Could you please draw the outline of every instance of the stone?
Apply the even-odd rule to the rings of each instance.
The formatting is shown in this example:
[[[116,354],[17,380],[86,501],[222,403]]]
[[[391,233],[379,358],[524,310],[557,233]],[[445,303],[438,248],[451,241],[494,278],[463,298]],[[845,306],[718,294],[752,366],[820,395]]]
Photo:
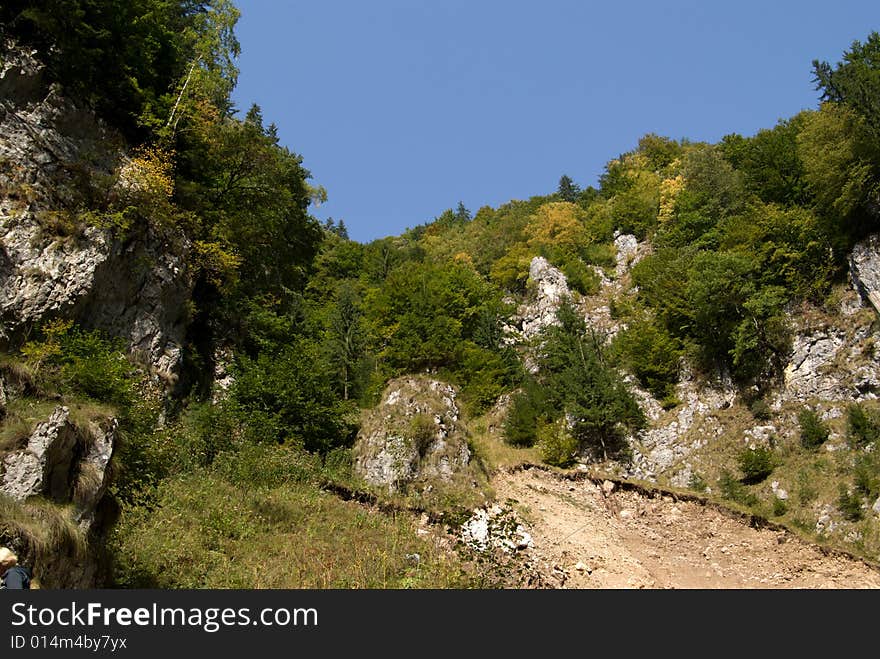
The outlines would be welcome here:
[[[8,402],[7,397],[5,383],[4,379],[0,376],[0,421],[6,417],[7,407]]]
[[[456,400],[457,392],[451,385],[425,376],[401,377],[389,382],[378,406],[365,414],[353,450],[355,474],[371,485],[387,487],[392,492],[407,484],[416,483],[422,490],[432,486],[432,482],[451,482],[471,466],[471,456],[465,428],[459,421],[460,413]]]
[[[602,491],[605,496],[612,494],[615,488],[614,482],[608,480],[604,480],[602,484]]]
[[[545,257],[537,256],[531,260],[529,271],[530,286],[534,288],[534,297],[531,302],[522,306],[518,311],[522,337],[528,340],[539,334],[543,329],[557,324],[556,313],[561,302],[565,299],[572,297],[565,275],[557,268],[549,263]]]
[[[76,428],[69,422],[69,411],[68,407],[58,406],[48,420],[37,425],[30,437],[26,448],[7,455],[4,459],[4,468],[2,485],[0,491],[14,499],[21,501],[31,496],[44,494],[59,502],[69,501],[71,492],[71,475],[77,436]]]
[[[615,273],[618,278],[628,273],[632,268],[635,265],[651,251],[647,243],[639,243],[635,235],[615,233],[614,241],[614,245],[617,251],[615,257],[616,262]]]
[[[849,267],[850,277],[853,287],[866,302],[871,304],[876,311],[880,312],[880,234],[874,234],[855,245],[849,257]]]
[[[876,501],[873,503],[872,507],[872,511],[875,515],[880,516],[880,497],[878,497]]]

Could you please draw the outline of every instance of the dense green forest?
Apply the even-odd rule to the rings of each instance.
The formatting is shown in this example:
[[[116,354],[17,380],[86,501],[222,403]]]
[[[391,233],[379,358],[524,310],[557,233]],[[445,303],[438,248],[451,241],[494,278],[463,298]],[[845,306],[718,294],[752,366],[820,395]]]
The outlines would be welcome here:
[[[120,510],[110,544],[116,584],[123,586],[251,585],[225,552],[231,538],[303,567],[311,557],[286,555],[265,529],[300,522],[343,564],[390,560],[381,552],[355,559],[339,537],[334,544],[317,530],[327,520],[377,543],[408,535],[395,520],[388,528],[337,510],[320,496],[320,483],[351,482],[351,454],[360,410],[375,405],[387,381],[399,375],[426,372],[458,386],[467,416],[477,418],[505,394],[514,394],[503,427],[512,446],[536,446],[547,463],[568,467],[579,450],[593,449],[599,458],[627,459],[626,435],[646,422],[620,373],[629,372],[666,407],[673,408],[682,359],[706,379],[729,374],[746,402],[757,405],[779,377],[793,338],[787,314],[801,304],[822,305],[846,273],[846,255],[856,242],[879,228],[880,186],[880,34],[854,43],[839,63],[813,62],[819,105],[748,137],[731,133],[715,145],[646,134],[632,149],[609,161],[597,187],[582,188],[566,175],[549,194],[471,211],[461,204],[404,233],[363,244],[350,240],[343,221],[318,222],[308,209],[324,195],[297,154],[280,144],[275,126],[266,125],[257,106],[240,113],[229,98],[236,83],[236,9],[229,0],[49,0],[39,5],[13,0],[0,6],[3,37],[39,49],[52,81],[125,135],[142,181],[128,197],[107,196],[103,180],[88,180],[74,217],[122,235],[143,222],[187,237],[194,280],[184,369],[166,397],[142,396],[145,374],[115,339],[62,322],[47,323],[9,355],[39,391],[114,408],[126,439],[118,452],[113,492]],[[560,309],[558,322],[530,344],[503,340],[519,301],[529,295],[529,264],[538,255],[564,271],[576,301],[599,290],[598,268],[613,269],[615,232],[632,234],[655,249],[633,269],[637,293],[617,302],[610,312],[627,325],[612,341],[590,329],[569,302]],[[303,585],[446,585],[466,579],[439,559],[414,576],[404,563],[392,564],[383,583],[342,568],[324,581],[299,576]],[[217,346],[233,355],[234,382],[225,397],[212,403],[212,377]],[[523,354],[536,354],[536,370],[523,367]],[[821,435],[821,423],[806,417],[803,423]],[[867,434],[877,432],[876,420],[864,419]]]

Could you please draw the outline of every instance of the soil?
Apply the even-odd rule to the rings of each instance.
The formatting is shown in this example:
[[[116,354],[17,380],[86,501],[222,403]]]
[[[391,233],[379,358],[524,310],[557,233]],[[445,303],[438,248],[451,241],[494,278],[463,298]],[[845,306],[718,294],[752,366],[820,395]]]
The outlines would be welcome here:
[[[880,570],[866,562],[813,545],[784,530],[752,527],[747,518],[703,502],[681,500],[658,493],[648,495],[636,491],[604,488],[588,480],[572,481],[539,469],[498,472],[493,479],[497,503],[513,508],[532,539],[531,546],[517,553],[517,560],[525,562],[528,576],[522,585],[587,589],[647,588],[656,589],[835,589],[880,588]]]

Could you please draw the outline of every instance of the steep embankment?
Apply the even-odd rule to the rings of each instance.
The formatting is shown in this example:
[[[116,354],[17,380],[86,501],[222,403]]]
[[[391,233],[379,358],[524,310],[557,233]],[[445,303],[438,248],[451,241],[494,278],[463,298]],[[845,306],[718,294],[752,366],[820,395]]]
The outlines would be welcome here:
[[[531,539],[530,546],[521,550],[519,557],[544,586],[571,588],[670,588],[733,589],[756,588],[880,588],[880,571],[865,562],[819,548],[777,528],[750,526],[749,519],[710,505],[663,495],[648,496],[636,491],[598,486],[588,479],[570,480],[540,469],[500,471],[492,481],[499,501],[512,508]]]

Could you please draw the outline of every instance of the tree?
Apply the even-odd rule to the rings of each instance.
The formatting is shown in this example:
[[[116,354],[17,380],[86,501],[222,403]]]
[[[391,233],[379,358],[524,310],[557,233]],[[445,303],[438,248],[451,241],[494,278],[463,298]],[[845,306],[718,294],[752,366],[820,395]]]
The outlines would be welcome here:
[[[557,197],[562,201],[572,203],[576,202],[581,191],[579,186],[567,175],[564,175],[560,178],[557,190]]]
[[[880,33],[872,31],[864,44],[856,40],[844,55],[843,60],[833,67],[827,62],[813,61],[814,79],[818,90],[822,91],[822,100],[846,104],[862,118],[875,143],[880,142]]]
[[[364,355],[366,344],[366,338],[362,319],[363,315],[360,298],[354,285],[350,282],[343,281],[338,287],[335,297],[335,303],[331,312],[328,331],[331,350],[331,360],[336,366],[339,381],[341,385],[343,400],[349,400],[351,388],[360,363]]]
[[[620,376],[608,363],[605,356],[603,338],[588,329],[571,302],[567,301],[560,306],[556,317],[560,324],[546,328],[542,334],[543,341],[539,363],[552,402],[571,423],[571,431],[581,447],[595,451],[605,458],[626,458],[628,451],[625,434],[642,426],[645,420],[642,412]]]

